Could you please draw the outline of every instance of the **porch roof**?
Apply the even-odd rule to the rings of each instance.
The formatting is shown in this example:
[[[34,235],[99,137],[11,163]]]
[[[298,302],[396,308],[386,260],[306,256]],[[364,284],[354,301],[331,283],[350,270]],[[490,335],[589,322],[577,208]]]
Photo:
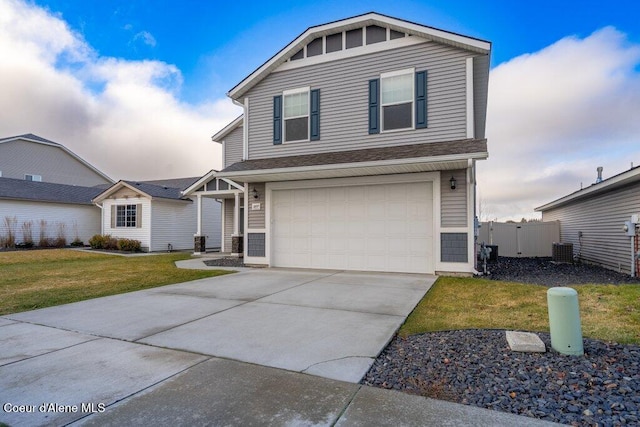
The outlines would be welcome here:
[[[346,151],[251,160],[237,162],[214,175],[218,177],[228,178],[241,182],[256,182],[310,179],[420,172],[466,168],[469,160],[486,159],[488,156],[486,139],[467,139],[461,140]]]

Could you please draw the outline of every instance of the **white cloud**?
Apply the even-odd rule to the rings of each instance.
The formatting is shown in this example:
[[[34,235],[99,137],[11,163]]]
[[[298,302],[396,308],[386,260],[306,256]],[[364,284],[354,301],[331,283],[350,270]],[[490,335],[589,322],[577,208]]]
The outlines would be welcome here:
[[[31,133],[61,143],[115,179],[154,179],[202,175],[211,169],[221,167],[220,145],[211,142],[210,136],[242,112],[225,98],[197,105],[182,103],[178,97],[182,80],[180,69],[160,61],[130,61],[100,56],[60,18],[38,7],[15,0],[0,0],[0,85],[3,89],[0,93],[0,137]]]
[[[133,38],[133,42],[141,41],[145,44],[149,46],[154,47],[157,45],[156,40],[152,34],[147,31],[143,31],[136,33]]]
[[[605,178],[627,169],[632,161],[640,165],[640,119],[640,75],[637,70],[640,60],[640,46],[629,43],[625,35],[613,28],[607,26],[585,38],[567,37],[536,53],[520,56],[498,66],[491,70],[487,126],[490,160],[479,163],[479,185],[485,217],[496,217],[500,219],[517,219],[535,216],[533,208],[592,184],[596,177],[596,166],[605,166]]]

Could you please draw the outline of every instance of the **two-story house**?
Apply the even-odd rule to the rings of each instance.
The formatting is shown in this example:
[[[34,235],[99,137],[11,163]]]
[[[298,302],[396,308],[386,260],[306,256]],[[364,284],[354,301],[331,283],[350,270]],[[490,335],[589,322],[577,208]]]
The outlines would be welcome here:
[[[244,255],[244,263],[280,267],[427,273],[446,272],[469,273],[474,272],[475,162],[488,157],[485,129],[490,49],[489,42],[374,13],[367,14],[309,28],[229,91],[228,96],[244,109],[242,115],[212,137],[222,145],[224,169],[210,172],[185,190],[185,195],[195,196],[200,207],[202,198],[223,199],[223,250]],[[196,253],[204,245],[201,237],[196,234]]]

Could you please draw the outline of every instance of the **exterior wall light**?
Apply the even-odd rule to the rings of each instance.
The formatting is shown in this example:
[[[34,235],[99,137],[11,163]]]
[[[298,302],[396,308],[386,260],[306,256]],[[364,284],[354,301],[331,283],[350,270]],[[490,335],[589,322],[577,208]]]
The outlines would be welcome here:
[[[252,191],[252,192],[254,199],[258,199],[259,197],[257,189],[254,187]]]
[[[457,182],[455,178],[455,177],[452,176],[450,180],[450,188],[455,191]]]

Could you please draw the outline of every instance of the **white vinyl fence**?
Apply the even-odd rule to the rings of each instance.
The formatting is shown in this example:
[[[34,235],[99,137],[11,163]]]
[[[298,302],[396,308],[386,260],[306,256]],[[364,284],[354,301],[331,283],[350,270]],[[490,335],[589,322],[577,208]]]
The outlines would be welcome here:
[[[479,232],[478,240],[478,244],[484,243],[498,246],[498,255],[508,257],[551,257],[553,244],[560,242],[560,221],[542,222],[514,223],[502,223],[490,221],[492,222],[482,222]]]

